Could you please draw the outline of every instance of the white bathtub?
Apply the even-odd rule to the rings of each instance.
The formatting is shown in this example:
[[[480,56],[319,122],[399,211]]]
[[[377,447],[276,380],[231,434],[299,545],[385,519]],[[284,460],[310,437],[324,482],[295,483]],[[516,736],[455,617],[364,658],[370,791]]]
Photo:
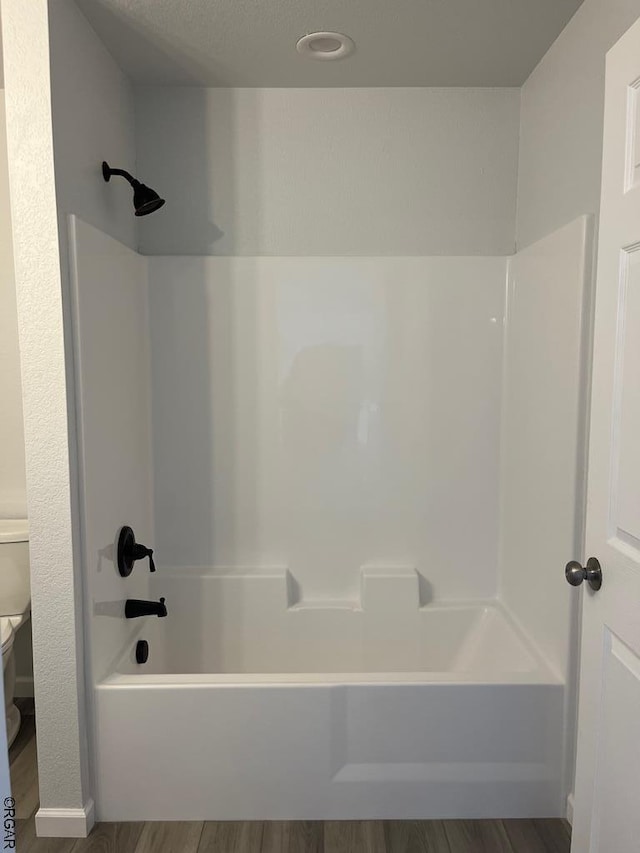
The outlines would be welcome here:
[[[97,813],[100,820],[307,819],[540,817],[563,815],[562,780],[564,685],[496,602],[419,606],[419,579],[414,572],[363,569],[360,599],[350,603],[298,604],[287,572],[233,573],[159,572],[153,580],[154,593],[166,596],[169,617],[141,620],[136,637],[150,642],[150,660],[141,667],[134,662],[134,641],[125,649],[112,674],[96,686],[94,700],[95,725],[94,768]]]

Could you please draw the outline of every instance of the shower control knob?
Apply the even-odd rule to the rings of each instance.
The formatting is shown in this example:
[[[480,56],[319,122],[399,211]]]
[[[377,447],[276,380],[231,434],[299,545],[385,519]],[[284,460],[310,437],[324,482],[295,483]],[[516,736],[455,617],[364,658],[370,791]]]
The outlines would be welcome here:
[[[153,559],[153,549],[136,542],[134,531],[130,526],[123,526],[120,530],[118,536],[116,549],[117,561],[117,565],[119,572],[122,577],[127,577],[131,574],[135,561],[146,558],[149,558],[149,569],[152,573],[156,571]]]
[[[580,586],[586,580],[593,591],[598,591],[602,585],[602,572],[600,564],[596,558],[592,557],[587,562],[586,567],[583,567],[579,561],[570,561],[565,568],[565,576],[568,583],[573,586]]]

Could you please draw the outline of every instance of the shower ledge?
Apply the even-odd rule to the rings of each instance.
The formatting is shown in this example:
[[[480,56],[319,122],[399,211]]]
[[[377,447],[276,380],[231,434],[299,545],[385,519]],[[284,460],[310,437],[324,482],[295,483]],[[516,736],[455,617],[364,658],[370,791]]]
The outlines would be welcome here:
[[[360,567],[359,589],[355,594],[341,598],[328,596],[322,597],[305,598],[295,575],[286,566],[250,567],[213,567],[159,568],[154,579],[154,585],[160,590],[168,581],[172,582],[189,577],[206,579],[210,582],[222,584],[231,594],[244,595],[250,598],[259,594],[262,607],[295,611],[311,610],[315,611],[324,610],[381,612],[414,611],[432,603],[433,597],[430,583],[414,567],[365,565]]]

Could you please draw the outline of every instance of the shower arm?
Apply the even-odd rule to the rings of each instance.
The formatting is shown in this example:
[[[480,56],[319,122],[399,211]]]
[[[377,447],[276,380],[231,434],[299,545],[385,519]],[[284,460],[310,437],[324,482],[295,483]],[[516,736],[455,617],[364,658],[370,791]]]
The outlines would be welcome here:
[[[109,167],[106,162],[103,162],[102,170],[104,179],[108,182],[113,175],[124,177],[130,184],[133,188],[141,183],[128,172],[122,169]]]

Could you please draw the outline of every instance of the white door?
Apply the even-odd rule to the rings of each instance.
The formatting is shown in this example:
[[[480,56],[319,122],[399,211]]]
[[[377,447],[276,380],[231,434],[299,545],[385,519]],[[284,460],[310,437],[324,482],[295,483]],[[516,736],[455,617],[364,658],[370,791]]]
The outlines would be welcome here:
[[[577,771],[572,853],[638,853],[640,849],[640,24],[639,20],[609,52],[607,59],[602,194],[596,298],[586,546],[588,556],[597,559],[602,566],[602,588],[596,592],[583,582],[583,630],[581,652]],[[581,579],[574,565],[574,580]]]

